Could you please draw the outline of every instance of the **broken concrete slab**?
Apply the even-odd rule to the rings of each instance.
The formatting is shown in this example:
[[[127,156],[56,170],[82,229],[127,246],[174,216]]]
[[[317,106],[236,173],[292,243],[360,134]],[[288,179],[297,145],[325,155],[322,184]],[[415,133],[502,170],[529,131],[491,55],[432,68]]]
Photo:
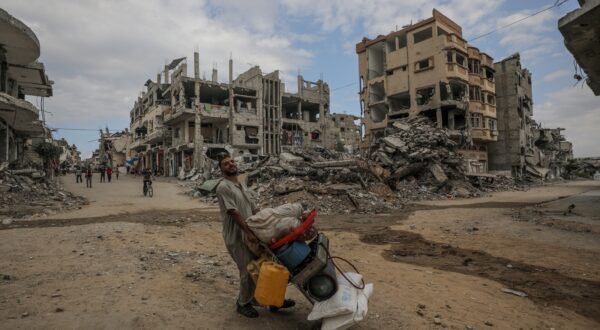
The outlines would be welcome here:
[[[410,129],[410,125],[400,122],[395,122],[391,125],[395,128],[401,130],[408,130]]]
[[[442,168],[439,164],[432,164],[429,168],[430,171],[438,183],[442,184],[446,182],[448,178]]]
[[[341,167],[356,166],[357,164],[357,160],[353,159],[348,159],[350,160],[339,160],[320,162],[316,162],[311,164],[312,167],[317,168],[337,167]]]
[[[397,137],[396,137],[390,136],[392,137],[386,137],[381,140],[388,146],[396,149],[400,149],[404,147],[406,144],[403,140]]]
[[[273,187],[274,193],[278,195],[282,195],[287,194],[293,192],[304,190],[304,186],[302,182],[298,181],[299,182],[292,182],[288,181],[283,183],[278,184]]]
[[[288,162],[299,161],[304,161],[304,159],[303,158],[292,154],[287,152],[283,152],[279,155],[279,159],[282,161]]]
[[[212,192],[216,190],[216,188],[221,181],[223,179],[213,179],[211,180],[206,180],[198,189],[205,192]]]

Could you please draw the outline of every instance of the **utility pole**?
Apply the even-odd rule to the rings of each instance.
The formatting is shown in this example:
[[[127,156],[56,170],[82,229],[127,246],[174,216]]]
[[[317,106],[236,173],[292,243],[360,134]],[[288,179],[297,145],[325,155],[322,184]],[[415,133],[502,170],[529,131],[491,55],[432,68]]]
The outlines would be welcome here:
[[[194,103],[195,118],[194,147],[194,168],[196,168],[196,171],[203,171],[204,167],[203,142],[203,137],[201,132],[200,89],[199,61],[199,53],[194,51],[194,92],[195,96]]]
[[[229,139],[228,143],[233,146],[233,138],[234,134],[233,119],[234,101],[233,78],[233,61],[231,56],[230,54],[229,65],[229,120],[229,124],[228,122],[229,128],[228,136],[229,134]]]

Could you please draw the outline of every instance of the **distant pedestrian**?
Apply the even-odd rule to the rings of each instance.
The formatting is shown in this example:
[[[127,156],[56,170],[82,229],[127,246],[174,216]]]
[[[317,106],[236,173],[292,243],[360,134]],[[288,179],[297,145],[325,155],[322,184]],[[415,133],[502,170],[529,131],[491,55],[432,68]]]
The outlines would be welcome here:
[[[86,178],[86,187],[88,188],[92,188],[92,172],[91,167],[88,167],[86,170],[85,176]]]
[[[77,167],[76,170],[76,183],[81,183],[83,182],[82,177],[82,169],[79,167]]]
[[[106,170],[104,166],[100,167],[99,172],[100,170],[100,182],[106,182]]]
[[[115,169],[115,174],[117,181],[119,177],[119,168],[118,165]]]
[[[113,171],[112,167],[107,167],[106,169],[106,173],[109,184],[111,181]]]

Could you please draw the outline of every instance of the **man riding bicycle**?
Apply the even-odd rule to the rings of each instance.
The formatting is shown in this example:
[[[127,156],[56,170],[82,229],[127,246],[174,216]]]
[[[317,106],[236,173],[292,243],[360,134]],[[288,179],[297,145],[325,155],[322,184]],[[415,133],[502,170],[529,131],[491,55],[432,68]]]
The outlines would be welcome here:
[[[147,186],[152,184],[152,173],[149,168],[147,168],[142,171],[143,181],[143,192],[146,196]]]

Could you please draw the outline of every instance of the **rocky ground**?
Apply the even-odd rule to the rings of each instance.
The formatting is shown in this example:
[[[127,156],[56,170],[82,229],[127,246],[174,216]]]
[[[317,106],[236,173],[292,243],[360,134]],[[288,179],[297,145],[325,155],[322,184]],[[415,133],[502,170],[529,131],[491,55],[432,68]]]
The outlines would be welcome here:
[[[330,238],[332,252],[353,262],[375,287],[368,316],[356,329],[592,329],[600,327],[600,263],[596,260],[600,250],[600,182],[578,181],[533,188],[528,191],[495,192],[479,198],[422,202],[390,213],[364,215],[359,213],[322,215],[317,218],[318,225]],[[127,178],[87,190],[74,184],[74,178],[66,177],[64,183],[69,192],[84,192],[90,204],[81,209],[48,217],[38,217],[0,225],[0,328],[11,329],[81,328],[286,329],[316,329],[319,325],[305,321],[311,307],[293,287],[287,293],[299,302],[296,308],[275,315],[261,308],[259,319],[247,320],[234,313],[234,302],[237,286],[237,273],[223,246],[218,211],[177,192],[177,184],[158,182],[155,198],[145,198],[138,192],[139,180]]]
[[[42,172],[32,169],[9,170],[8,168],[0,168],[0,218],[4,224],[9,224],[15,219],[21,219],[55,214],[65,211],[79,209],[88,202],[85,198],[68,191],[64,190],[62,185],[58,181],[46,178]]]

